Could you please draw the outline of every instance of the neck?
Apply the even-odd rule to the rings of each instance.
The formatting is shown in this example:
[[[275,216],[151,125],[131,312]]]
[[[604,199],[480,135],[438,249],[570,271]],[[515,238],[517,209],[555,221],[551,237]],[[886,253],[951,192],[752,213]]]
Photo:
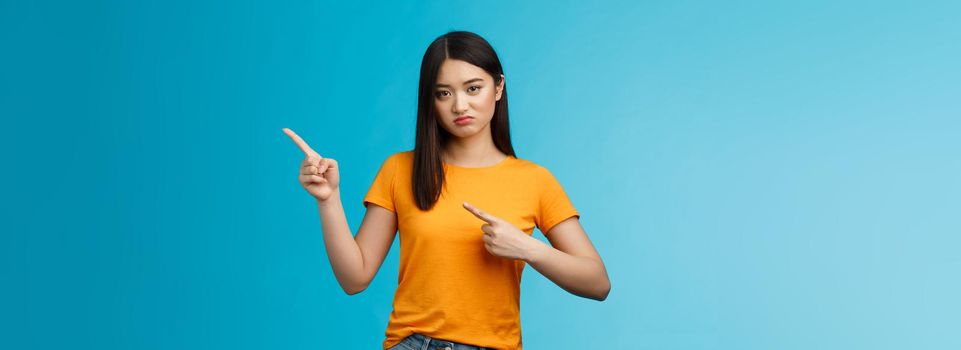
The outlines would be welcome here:
[[[489,124],[485,129],[471,136],[462,138],[456,137],[451,138],[445,146],[442,156],[445,162],[461,166],[486,166],[495,164],[504,159],[506,155],[498,149],[496,147],[493,141]]]

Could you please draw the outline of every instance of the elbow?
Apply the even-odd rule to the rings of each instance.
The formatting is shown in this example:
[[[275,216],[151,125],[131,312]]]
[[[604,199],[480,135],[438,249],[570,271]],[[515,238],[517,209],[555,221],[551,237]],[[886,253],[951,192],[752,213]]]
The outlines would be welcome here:
[[[363,291],[365,289],[361,288],[344,288],[344,292],[348,295],[354,295],[359,293]]]
[[[347,295],[355,295],[364,291],[369,286],[366,284],[357,284],[353,285],[342,285],[342,288]]]
[[[581,297],[598,301],[602,301],[606,300],[609,294],[610,290],[610,283],[608,282],[603,285],[590,290],[580,291],[582,292],[576,292],[569,290],[568,291],[576,295]]]
[[[598,301],[603,301],[607,299],[611,289],[611,284],[610,279],[604,269],[603,265],[599,263],[599,267],[604,271],[595,276],[597,279],[588,283],[578,292],[572,292],[572,293],[582,297]]]
[[[606,300],[610,292],[611,288],[610,281],[608,280],[600,290],[591,298],[598,301],[602,301]]]
[[[603,301],[606,300],[608,296],[610,291],[610,287],[608,287],[608,288],[604,290],[602,294],[601,293],[598,299],[595,300],[599,301]]]
[[[603,265],[603,263],[600,263],[601,269],[603,270],[602,281],[598,285],[596,289],[591,298],[598,301],[602,301],[606,300],[610,292],[611,288],[611,282],[606,270]]]

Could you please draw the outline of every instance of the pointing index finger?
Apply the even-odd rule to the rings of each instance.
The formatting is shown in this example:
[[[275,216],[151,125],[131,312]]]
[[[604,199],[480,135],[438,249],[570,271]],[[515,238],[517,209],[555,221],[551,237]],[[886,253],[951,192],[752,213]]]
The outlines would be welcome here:
[[[309,156],[313,155],[319,157],[319,154],[315,151],[298,135],[292,130],[288,128],[283,128],[284,133],[288,135],[293,141],[305,154]]]
[[[496,218],[477,208],[466,202],[463,203],[464,208],[480,219],[491,224],[495,223],[497,220]]]

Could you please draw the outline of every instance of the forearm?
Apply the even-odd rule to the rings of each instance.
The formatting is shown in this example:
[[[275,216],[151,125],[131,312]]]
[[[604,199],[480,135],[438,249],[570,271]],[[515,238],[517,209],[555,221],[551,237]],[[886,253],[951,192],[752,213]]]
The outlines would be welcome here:
[[[348,226],[340,197],[339,190],[335,190],[331,197],[324,201],[318,201],[318,205],[322,227],[323,237],[328,257],[335,276],[342,288],[349,294],[358,293],[366,287],[363,277],[363,259],[361,251]]]
[[[570,293],[587,298],[603,301],[607,296],[610,290],[610,282],[605,267],[601,261],[586,257],[573,256],[550,246],[538,240],[531,238],[532,242],[528,257],[524,260],[532,267],[553,282]]]

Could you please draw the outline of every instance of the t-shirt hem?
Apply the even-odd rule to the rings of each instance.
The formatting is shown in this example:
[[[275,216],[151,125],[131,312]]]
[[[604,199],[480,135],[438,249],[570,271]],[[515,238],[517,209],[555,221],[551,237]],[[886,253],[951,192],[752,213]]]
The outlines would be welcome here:
[[[367,203],[372,203],[379,206],[384,208],[392,212],[396,212],[396,211],[389,201],[385,199],[374,197],[368,197],[363,200],[364,207],[367,207]]]
[[[575,212],[570,214],[564,215],[554,222],[550,223],[550,224],[540,228],[542,233],[546,236],[550,230],[555,226],[560,223],[572,217],[575,217],[580,218],[580,214]]]

